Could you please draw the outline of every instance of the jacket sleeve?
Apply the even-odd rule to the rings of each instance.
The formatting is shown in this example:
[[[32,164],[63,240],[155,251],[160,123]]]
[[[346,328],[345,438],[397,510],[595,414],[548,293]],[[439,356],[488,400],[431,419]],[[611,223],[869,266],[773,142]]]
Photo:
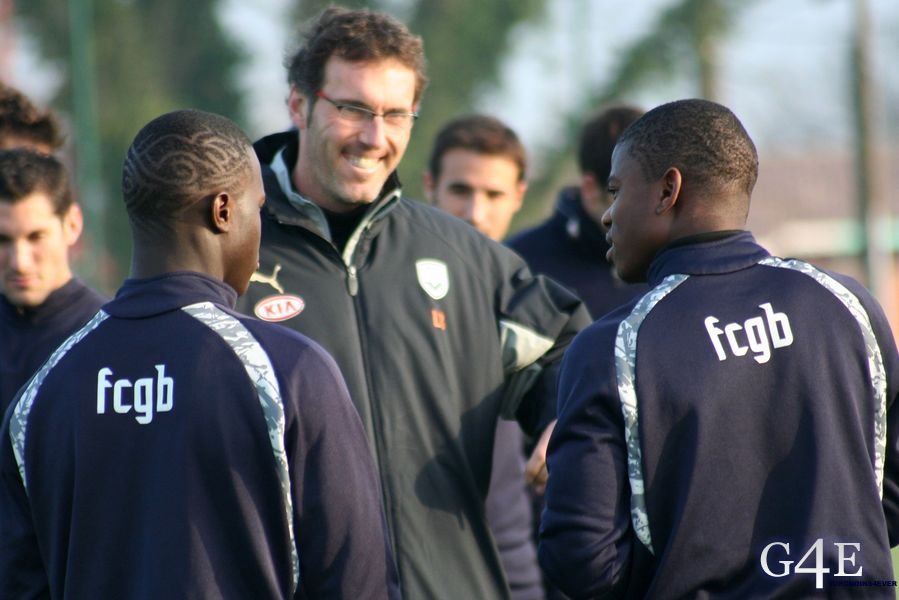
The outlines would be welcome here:
[[[295,532],[300,557],[300,586],[297,597],[362,599],[399,598],[399,583],[387,536],[379,482],[363,428],[337,366],[331,357],[317,345],[312,344],[300,355],[291,357],[299,367],[294,369],[288,387],[293,416],[288,422],[287,436],[294,492]]]
[[[574,599],[601,597],[618,593],[626,581],[635,538],[630,519],[630,492],[627,467],[627,453],[614,369],[614,335],[595,335],[595,325],[577,337],[566,355],[560,374],[559,418],[549,444],[547,462],[549,477],[546,493],[546,504],[541,523],[538,556],[540,564],[550,581]]]
[[[10,406],[0,430],[0,492],[0,598],[40,598],[49,597],[49,582],[41,556],[31,514],[31,509],[13,452],[9,427],[10,419],[17,399]]]
[[[886,441],[884,461],[883,496],[882,500],[889,538],[890,547],[899,546],[899,404],[896,400],[899,395],[899,355],[889,323],[880,306],[872,299],[868,299],[866,309],[872,322],[884,365],[886,380]]]
[[[499,324],[504,368],[507,374],[501,414],[505,418],[517,418],[525,432],[531,435],[539,434],[555,417],[558,370],[562,356],[576,334],[590,323],[590,317],[584,304],[572,293],[556,282],[541,275],[533,276],[520,257],[503,247],[506,277],[499,295]]]
[[[899,546],[899,402],[899,354],[890,324],[881,306],[861,284],[854,279],[838,273],[830,273],[853,293],[862,304],[871,323],[884,366],[886,393],[886,443],[885,448],[882,504],[886,521],[889,541],[891,547]]]

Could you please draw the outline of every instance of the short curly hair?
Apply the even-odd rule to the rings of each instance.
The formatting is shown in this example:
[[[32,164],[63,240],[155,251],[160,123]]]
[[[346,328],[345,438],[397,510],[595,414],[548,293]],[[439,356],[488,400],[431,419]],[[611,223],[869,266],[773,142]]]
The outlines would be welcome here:
[[[167,113],[151,121],[140,130],[129,148],[123,165],[122,188],[125,205],[133,224],[143,226],[160,223],[170,223],[192,204],[208,195],[222,191],[242,191],[252,171],[251,156],[252,148],[250,140],[240,127],[223,116],[198,110],[187,109]]]
[[[711,101],[699,99],[688,99],[671,102],[654,108],[628,127],[619,138],[617,146],[624,148],[640,163],[644,174],[649,179],[660,178],[669,167],[676,167],[682,172],[685,180],[698,187],[741,192],[750,197],[758,176],[758,155],[755,145],[740,121],[728,108]]]
[[[61,130],[58,120],[52,112],[38,109],[25,94],[12,87],[0,84],[0,147],[6,147],[9,140],[16,139],[23,140],[29,144],[45,146],[54,150],[62,146],[64,140],[61,134]]]
[[[526,151],[516,132],[496,118],[488,115],[475,114],[459,117],[448,122],[437,134],[429,161],[429,170],[435,180],[439,179],[442,157],[452,149],[461,149],[487,155],[505,157],[512,161],[519,170],[518,181],[524,181],[526,173]]]
[[[61,217],[65,214],[73,203],[73,197],[68,176],[64,165],[55,157],[27,148],[17,148],[13,149],[0,150],[0,202],[16,203],[35,193],[43,193],[49,198],[55,214]]]
[[[326,9],[313,21],[304,35],[305,41],[285,62],[288,73],[288,83],[311,98],[321,89],[326,63],[333,55],[351,62],[363,62],[388,59],[395,59],[412,70],[416,78],[414,103],[418,103],[427,85],[426,67],[422,38],[411,33],[405,25],[391,16],[381,12],[365,9],[354,10],[333,6]]]

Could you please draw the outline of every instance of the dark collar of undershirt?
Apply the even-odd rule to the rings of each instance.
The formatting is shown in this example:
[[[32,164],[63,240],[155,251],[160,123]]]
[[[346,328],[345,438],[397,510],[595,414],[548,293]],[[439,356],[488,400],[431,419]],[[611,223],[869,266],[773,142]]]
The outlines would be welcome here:
[[[362,204],[357,208],[347,213],[338,213],[322,208],[330,229],[332,243],[342,254],[349,238],[355,230],[364,216],[369,206],[368,204]]]

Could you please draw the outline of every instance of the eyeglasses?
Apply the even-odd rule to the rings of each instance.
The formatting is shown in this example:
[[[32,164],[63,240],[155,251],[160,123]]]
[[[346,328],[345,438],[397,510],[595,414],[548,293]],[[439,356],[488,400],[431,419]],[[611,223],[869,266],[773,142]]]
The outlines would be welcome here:
[[[347,122],[354,123],[369,123],[373,121],[375,117],[382,117],[386,126],[398,129],[406,129],[411,128],[415,121],[419,116],[417,112],[391,111],[383,113],[378,113],[359,105],[343,103],[333,100],[327,96],[321,91],[317,91],[316,96],[326,101],[332,105],[337,109],[339,117]]]

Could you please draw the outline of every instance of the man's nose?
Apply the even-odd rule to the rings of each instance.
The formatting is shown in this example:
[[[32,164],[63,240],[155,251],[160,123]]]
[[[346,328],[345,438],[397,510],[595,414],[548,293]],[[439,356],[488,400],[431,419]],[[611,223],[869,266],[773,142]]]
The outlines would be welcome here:
[[[361,141],[367,146],[375,148],[383,148],[386,144],[386,125],[383,116],[371,116],[373,117],[365,122],[360,137]]]
[[[610,205],[603,213],[601,217],[601,223],[606,230],[610,229],[612,222],[612,217],[611,213],[612,209],[612,205]]]
[[[9,243],[8,258],[9,268],[14,271],[23,272],[27,270],[33,263],[32,251],[27,242],[22,240]]]
[[[476,227],[484,223],[487,216],[487,201],[482,194],[473,193],[466,205],[466,209],[465,220]]]

